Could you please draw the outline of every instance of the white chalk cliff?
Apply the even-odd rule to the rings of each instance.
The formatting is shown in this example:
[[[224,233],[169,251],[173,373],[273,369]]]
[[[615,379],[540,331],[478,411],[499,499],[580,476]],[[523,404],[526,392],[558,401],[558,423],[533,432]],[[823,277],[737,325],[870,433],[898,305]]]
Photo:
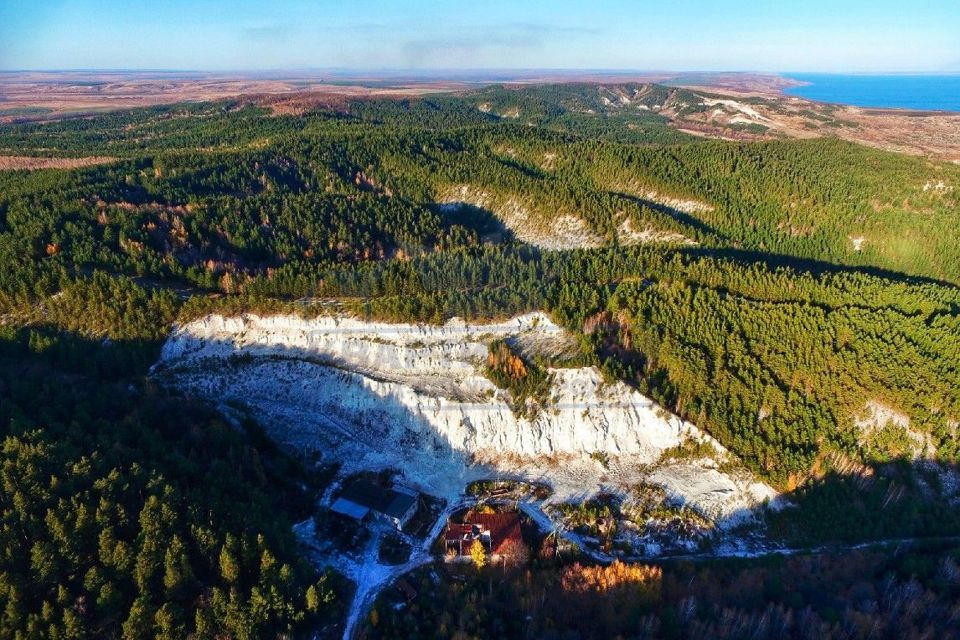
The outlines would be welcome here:
[[[215,314],[177,327],[163,348],[157,375],[188,391],[224,404],[239,403],[251,408],[273,437],[297,448],[318,450],[352,468],[396,467],[423,489],[443,496],[462,490],[464,480],[496,473],[538,478],[552,482],[561,498],[589,494],[602,484],[651,476],[676,496],[716,519],[742,512],[775,493],[746,476],[732,477],[706,465],[700,479],[709,476],[712,482],[684,482],[671,487],[672,478],[694,478],[697,470],[687,463],[651,470],[664,451],[690,438],[714,443],[720,456],[726,453],[710,437],[622,383],[605,383],[594,367],[550,369],[554,379],[548,403],[531,420],[514,414],[503,393],[481,374],[489,342],[495,338],[509,339],[525,351],[557,354],[571,349],[572,337],[543,314],[533,313],[495,324],[469,324],[455,319],[441,326],[366,322],[352,318],[243,315],[227,318]],[[603,452],[614,460],[604,469],[589,455]]]

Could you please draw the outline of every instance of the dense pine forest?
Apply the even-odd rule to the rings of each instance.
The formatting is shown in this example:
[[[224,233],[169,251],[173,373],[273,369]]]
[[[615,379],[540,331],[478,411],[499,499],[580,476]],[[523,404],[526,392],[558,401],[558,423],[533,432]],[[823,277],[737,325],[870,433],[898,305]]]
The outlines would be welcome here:
[[[395,593],[386,595],[371,617],[367,638],[533,637],[545,640],[627,638],[641,640],[656,638],[709,640],[751,638],[770,640],[819,638],[830,639],[958,637],[955,560],[943,559],[943,549],[934,546],[895,554],[888,550],[743,561],[733,560],[705,563],[675,561],[656,566],[616,563],[603,568],[539,557],[528,570],[492,568],[441,574],[439,585],[429,569],[417,571],[408,578],[418,594],[410,603]]]
[[[172,324],[213,310],[314,312],[310,300],[333,297],[354,314],[391,320],[439,322],[452,317],[493,318],[542,309],[579,338],[582,361],[597,365],[609,380],[624,380],[714,436],[756,474],[794,497],[799,508],[772,516],[769,529],[784,540],[809,544],[888,537],[959,535],[960,518],[951,504],[923,500],[938,473],[913,459],[956,465],[960,456],[960,166],[879,151],[834,139],[717,142],[682,134],[653,112],[609,110],[603,92],[587,85],[563,85],[392,100],[347,100],[299,115],[279,115],[243,100],[159,107],[52,122],[0,126],[0,155],[115,157],[115,161],[78,170],[0,171],[0,426],[2,430],[0,600],[2,637],[275,637],[321,627],[343,606],[339,578],[317,574],[297,553],[289,526],[304,516],[317,491],[303,462],[271,446],[253,423],[232,424],[205,407],[154,386],[146,374]],[[490,375],[524,378],[523,394],[535,396],[544,380],[539,367],[519,361],[505,346]],[[853,423],[877,405],[908,417],[909,427],[887,423],[864,439]],[[643,93],[649,104],[690,98],[655,86]],[[819,621],[834,633],[840,622],[818,609]],[[497,633],[486,621],[470,628]],[[401,620],[386,629],[408,631]]]

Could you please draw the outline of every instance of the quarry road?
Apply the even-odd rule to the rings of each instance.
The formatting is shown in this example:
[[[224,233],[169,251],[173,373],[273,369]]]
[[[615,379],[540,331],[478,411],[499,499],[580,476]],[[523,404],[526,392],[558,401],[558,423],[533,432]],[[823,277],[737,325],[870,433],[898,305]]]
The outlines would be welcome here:
[[[407,562],[396,566],[383,565],[378,560],[378,551],[381,535],[372,536],[370,544],[365,552],[365,561],[354,576],[357,587],[344,628],[343,640],[354,640],[362,626],[361,622],[373,605],[379,593],[396,579],[417,568],[434,560],[430,547],[439,536],[449,517],[456,511],[475,502],[471,500],[462,500],[448,505],[438,517],[425,538],[419,545],[415,546]]]
[[[602,563],[608,563],[613,561],[613,557],[591,549],[579,535],[574,532],[559,528],[540,507],[539,504],[527,501],[521,501],[517,503],[521,511],[531,519],[538,527],[542,531],[548,533],[556,531],[558,535],[571,542],[577,545],[581,552],[593,559]]]
[[[654,562],[672,560],[706,561],[724,558],[756,558],[764,556],[833,553],[891,546],[908,546],[919,543],[960,543],[960,536],[946,536],[926,538],[890,538],[857,543],[824,545],[813,547],[785,547],[748,550],[742,549],[726,549],[709,552],[686,554],[667,554],[652,556],[629,556],[618,558],[625,562]],[[518,501],[518,507],[545,533],[555,532],[562,538],[577,545],[582,553],[595,561],[606,564],[615,561],[616,557],[591,549],[581,537],[576,533],[557,526],[536,502]]]
[[[890,538],[858,543],[827,545],[823,545],[815,547],[787,547],[751,550],[725,550],[693,554],[684,554],[662,555],[647,557],[628,557],[622,559],[626,562],[654,562],[672,560],[706,561],[725,558],[757,558],[767,556],[789,556],[801,554],[819,554],[834,553],[892,546],[905,547],[920,543],[960,543],[960,536],[946,536],[942,537],[918,538]]]
[[[673,554],[650,556],[631,556],[620,558],[623,562],[654,562],[672,560],[706,561],[724,558],[753,558],[778,555],[785,556],[805,554],[833,553],[889,546],[908,546],[923,542],[960,543],[960,536],[948,536],[929,538],[890,538],[858,543],[825,545],[814,547],[786,547],[748,550],[732,549],[690,554]],[[544,512],[536,502],[520,501],[517,506],[545,533],[557,532],[559,536],[577,545],[583,554],[598,562],[609,563],[617,559],[612,556],[590,549],[579,534],[558,527]]]
[[[441,533],[449,517],[457,511],[477,503],[476,499],[466,497],[451,503],[442,511],[424,539],[415,545],[407,562],[396,566],[379,563],[378,552],[383,532],[376,532],[364,551],[363,562],[349,567],[338,567],[358,584],[344,627],[343,640],[355,640],[362,628],[364,619],[372,608],[379,594],[398,578],[437,559],[431,551],[431,546]],[[921,542],[960,542],[960,536],[931,538],[893,538],[852,544],[797,548],[775,548],[756,550],[724,550],[704,553],[622,558],[626,562],[644,562],[651,563],[670,560],[708,561],[723,558],[757,558],[762,556],[832,553],[887,546],[908,546]],[[583,554],[596,562],[607,564],[615,560],[613,556],[592,550],[577,533],[558,527],[536,501],[521,500],[516,503],[519,508],[544,533],[553,533],[577,545]]]

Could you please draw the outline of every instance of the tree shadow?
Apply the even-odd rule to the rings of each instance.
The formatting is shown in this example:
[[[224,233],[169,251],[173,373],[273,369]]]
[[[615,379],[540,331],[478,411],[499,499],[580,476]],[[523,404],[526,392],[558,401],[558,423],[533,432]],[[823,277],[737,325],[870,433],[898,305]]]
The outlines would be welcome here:
[[[152,371],[153,379],[211,402],[226,412],[241,406],[250,411],[270,436],[289,451],[301,455],[320,456],[326,461],[343,463],[342,473],[396,469],[405,483],[433,496],[459,495],[470,480],[496,475],[493,466],[476,463],[469,452],[452,440],[449,434],[436,430],[424,414],[457,416],[466,399],[438,402],[434,405],[411,407],[388,380],[346,358],[288,345],[243,345],[231,340],[205,341],[202,348],[207,355],[195,359],[159,361]],[[476,430],[475,411],[450,429],[468,439]],[[433,388],[418,388],[419,392],[437,392]]]
[[[692,228],[700,233],[725,242],[729,240],[715,229],[698,218],[681,210],[655,201],[619,191],[611,191],[610,194],[639,206],[654,210],[667,216],[679,223]]]
[[[932,277],[915,275],[876,266],[840,264],[818,259],[798,257],[786,254],[776,254],[763,251],[730,247],[687,247],[676,250],[681,254],[695,258],[705,258],[724,259],[742,263],[757,263],[772,269],[780,267],[816,276],[828,274],[858,273],[901,283],[913,285],[929,284],[954,288],[958,287],[957,283]]]
[[[444,225],[448,227],[458,225],[475,232],[482,243],[488,243],[496,245],[510,243],[516,240],[513,233],[491,210],[463,202],[449,202],[430,205],[443,216]]]
[[[844,473],[833,471],[820,478],[812,480],[781,497],[789,507],[767,514],[770,536],[791,546],[846,545],[866,544],[888,540],[903,545],[915,540],[960,537],[960,468],[956,463],[919,459],[914,460],[901,458],[885,462],[873,462],[855,466],[854,470]]]
[[[425,411],[441,414],[460,410],[457,399],[413,409],[393,393],[384,392],[376,376],[347,371],[356,365],[336,357],[320,358],[308,348],[283,347],[282,356],[276,353],[277,344],[266,345],[260,350],[232,341],[205,344],[222,357],[190,363],[194,375],[202,377],[204,370],[236,373],[260,365],[288,363],[279,369],[286,378],[263,384],[277,367],[260,367],[237,389],[209,387],[193,394],[231,414],[231,403],[264,402],[275,414],[271,424],[264,425],[272,441],[305,460],[314,454],[338,459],[353,469],[398,467],[410,479],[427,472],[425,490],[443,495],[460,494],[469,481],[486,478],[550,482],[544,470],[523,470],[521,461],[516,473],[503,472],[502,466],[476,461],[449,432],[438,432],[424,416]],[[823,545],[852,545],[889,540],[931,539],[960,536],[960,465],[925,459],[902,459],[864,463],[847,472],[833,471],[777,498],[777,508],[765,513],[769,543],[801,548]],[[41,325],[19,330],[10,338],[0,341],[0,358],[16,361],[23,371],[55,369],[57,376],[50,384],[70,384],[71,376],[88,376],[105,381],[137,380],[156,359],[162,346],[158,340],[96,340]],[[743,508],[716,522],[720,528],[733,531],[756,512]],[[179,363],[160,364],[151,380],[168,382]],[[466,437],[478,427],[468,417],[456,429]],[[304,367],[324,370],[311,384],[305,384]],[[585,499],[594,493],[594,487],[587,486],[574,498]],[[300,413],[290,409],[294,403],[307,403]],[[312,422],[301,422],[307,412],[316,416]],[[269,441],[257,435],[258,448]],[[350,412],[336,409],[345,402]],[[579,409],[597,408],[584,403]]]

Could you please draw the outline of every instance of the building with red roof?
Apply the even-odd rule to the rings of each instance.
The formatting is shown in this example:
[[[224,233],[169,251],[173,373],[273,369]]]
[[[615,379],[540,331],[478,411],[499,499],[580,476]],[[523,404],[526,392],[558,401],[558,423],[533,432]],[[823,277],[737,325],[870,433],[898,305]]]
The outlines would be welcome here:
[[[474,542],[479,540],[488,552],[495,555],[500,554],[513,543],[522,543],[522,538],[519,514],[514,512],[481,514],[469,511],[459,524],[449,520],[445,534],[445,545],[448,550],[452,549],[456,551],[457,555],[468,555]]]

